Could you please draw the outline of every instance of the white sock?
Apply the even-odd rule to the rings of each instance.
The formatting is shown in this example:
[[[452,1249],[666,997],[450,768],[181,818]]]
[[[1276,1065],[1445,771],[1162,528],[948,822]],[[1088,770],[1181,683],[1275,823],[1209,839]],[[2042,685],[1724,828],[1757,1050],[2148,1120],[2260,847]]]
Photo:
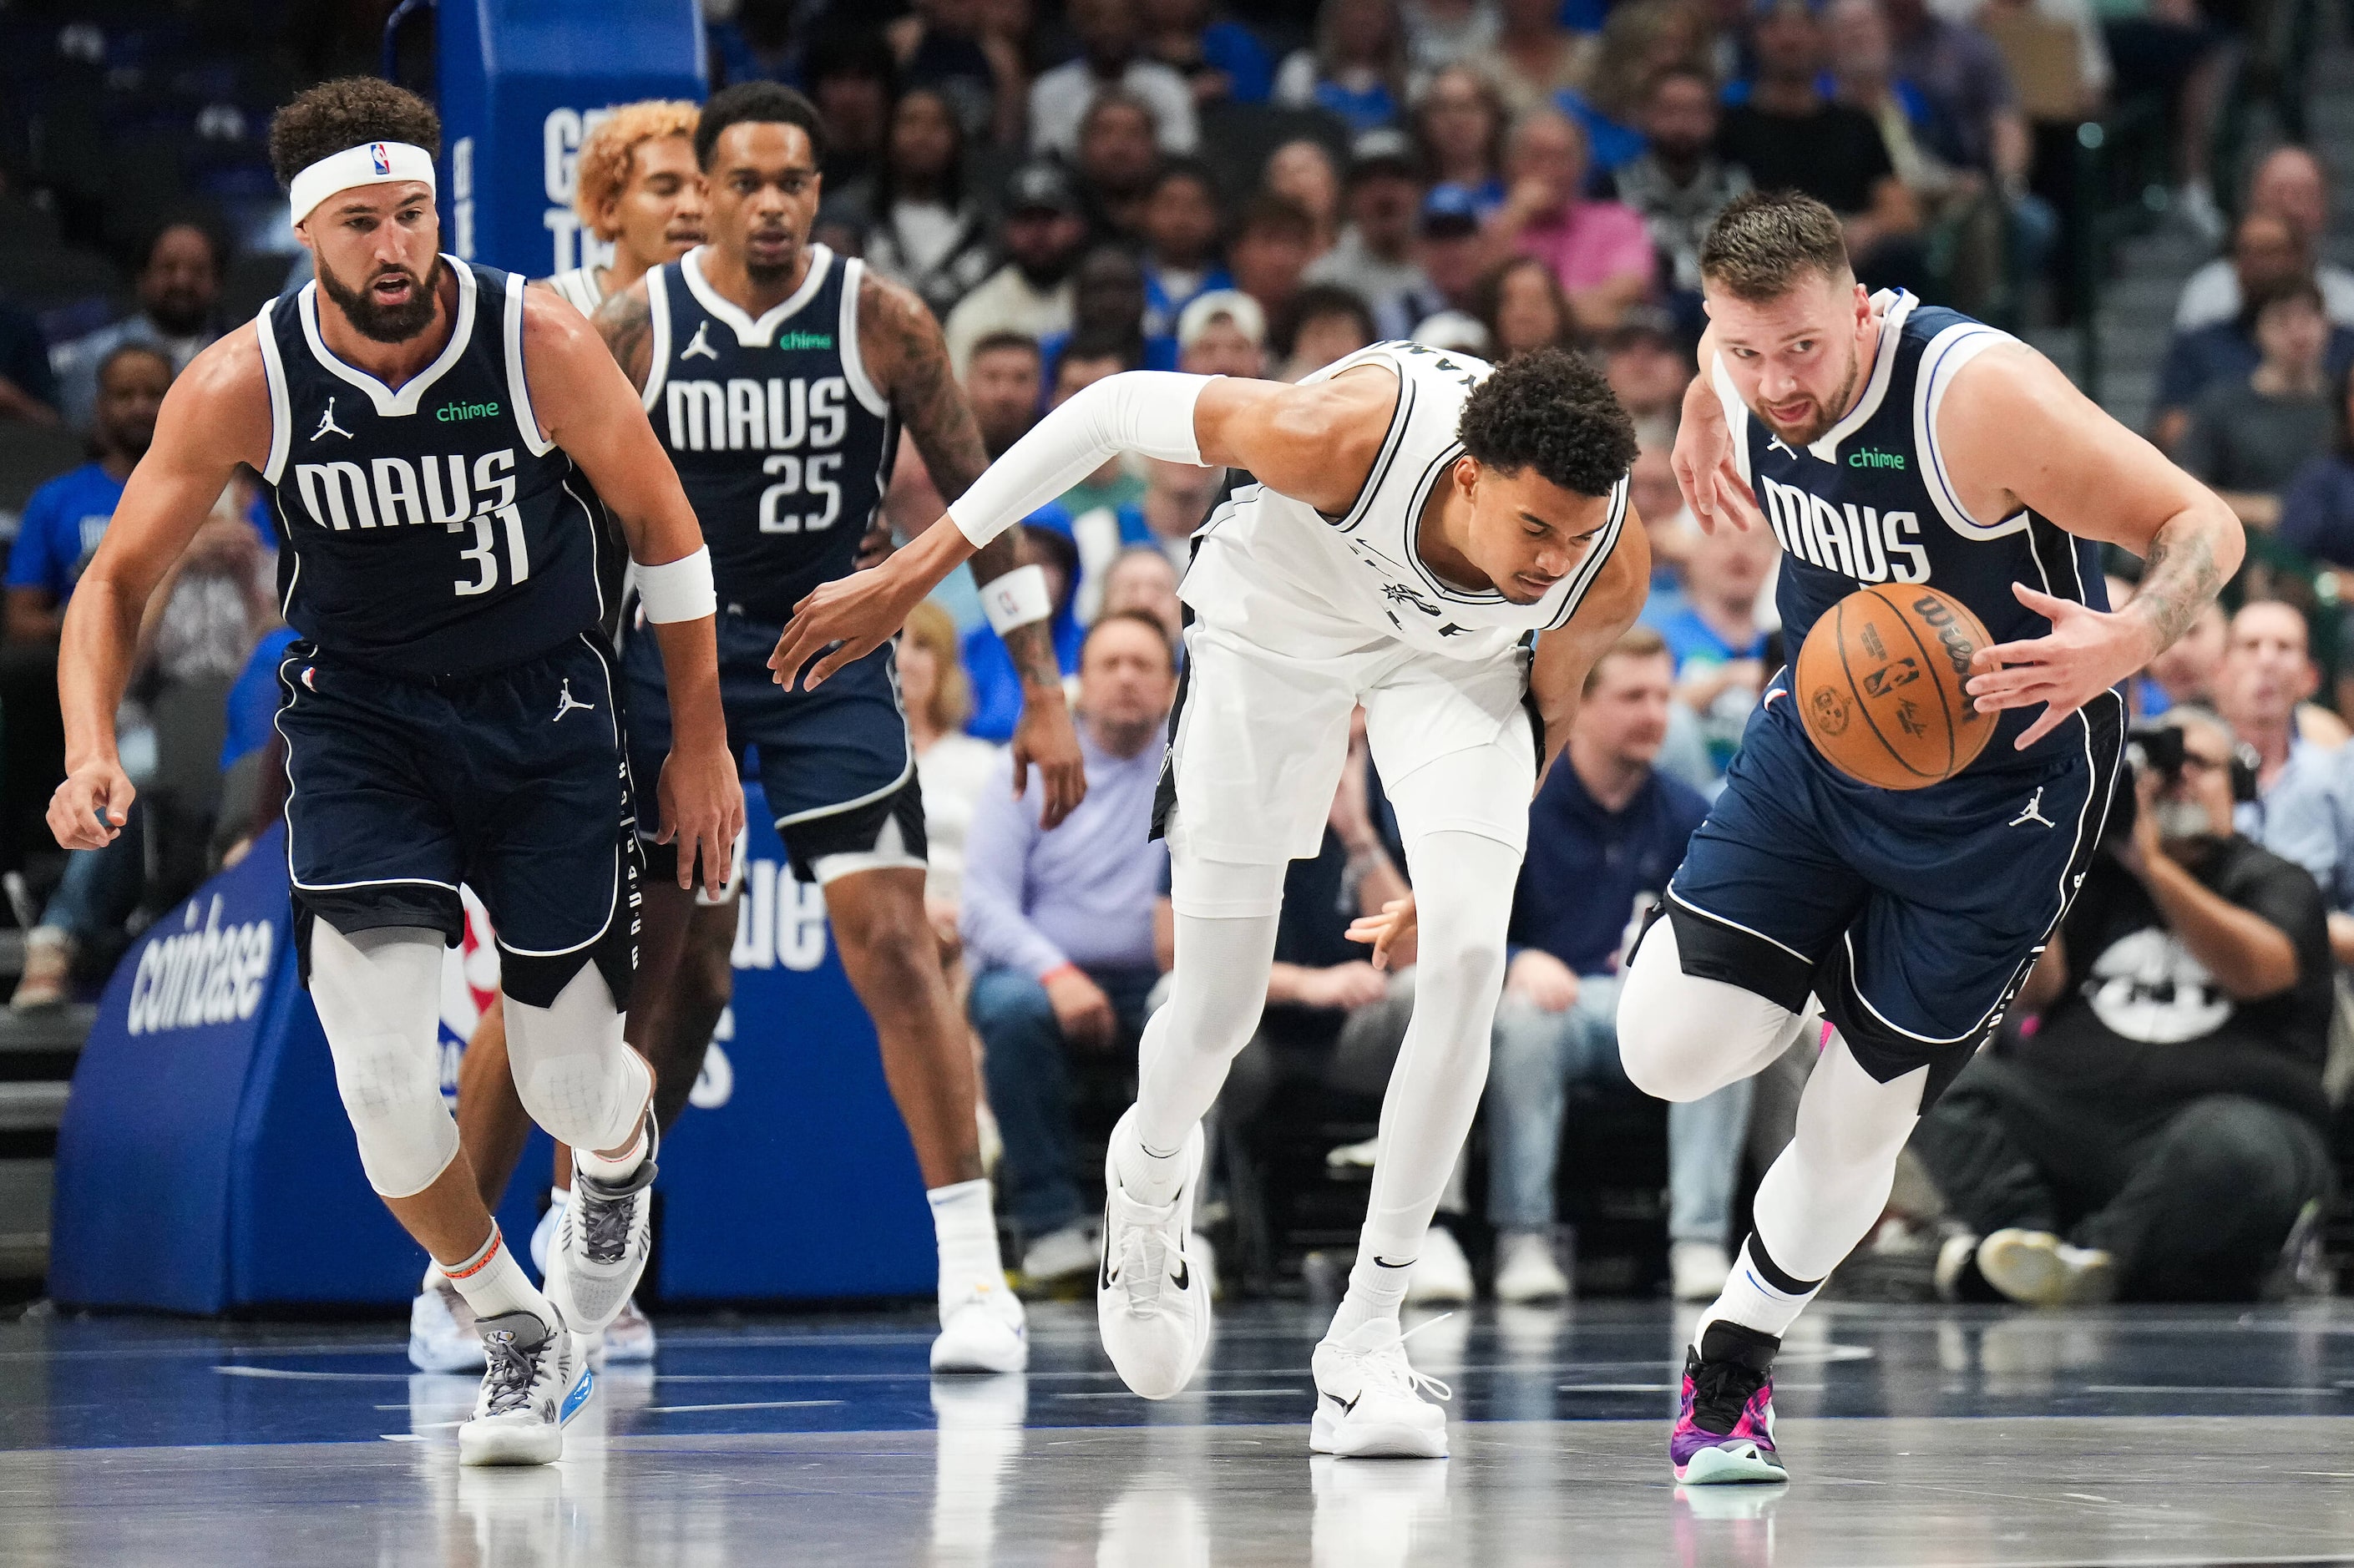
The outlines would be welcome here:
[[[934,1223],[938,1256],[938,1288],[943,1304],[978,1283],[1002,1288],[1004,1276],[992,1205],[991,1183],[983,1178],[928,1190],[927,1196]]]
[[[1116,1148],[1114,1161],[1125,1196],[1137,1202],[1156,1208],[1176,1200],[1182,1179],[1182,1139],[1177,1148],[1164,1151],[1153,1148],[1132,1137]]]
[[[420,1294],[431,1291],[448,1282],[448,1277],[438,1262],[431,1259],[429,1255],[429,1261],[420,1286]]]
[[[622,1182],[636,1173],[647,1157],[650,1147],[642,1120],[637,1134],[620,1157],[609,1159],[588,1150],[575,1149],[573,1156],[576,1171],[581,1172],[608,1184]]]
[[[464,1260],[446,1266],[444,1271],[480,1320],[519,1310],[530,1311],[545,1324],[553,1325],[559,1321],[555,1308],[530,1280],[494,1223],[489,1238],[479,1250]]]
[[[1368,1225],[1350,1275],[1348,1287],[1326,1337],[1334,1340],[1344,1339],[1365,1323],[1378,1319],[1397,1319],[1418,1244],[1414,1247],[1384,1246],[1374,1239]]]
[[[1822,1281],[1796,1281],[1784,1275],[1782,1286],[1773,1282],[1757,1262],[1755,1236],[1745,1239],[1720,1296],[1696,1323],[1691,1343],[1697,1351],[1711,1323],[1725,1319],[1780,1339],[1819,1291]],[[1794,1283],[1806,1287],[1795,1293],[1782,1287]]]

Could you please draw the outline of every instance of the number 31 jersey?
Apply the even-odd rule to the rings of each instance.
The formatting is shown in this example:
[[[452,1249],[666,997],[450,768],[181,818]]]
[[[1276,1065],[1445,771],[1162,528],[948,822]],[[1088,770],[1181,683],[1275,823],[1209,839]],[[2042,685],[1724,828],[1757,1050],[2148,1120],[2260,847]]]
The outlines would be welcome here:
[[[522,342],[525,279],[443,256],[458,287],[450,338],[433,362],[396,389],[334,356],[321,335],[316,282],[264,305],[256,322],[271,404],[271,446],[263,471],[282,544],[278,563],[282,615],[299,633],[322,650],[398,676],[470,675],[534,659],[599,623],[603,605],[595,565],[604,508],[567,455],[543,437],[528,396]]]
[[[652,426],[673,463],[709,546],[719,602],[734,613],[780,626],[809,591],[852,572],[859,545],[886,487],[898,435],[889,402],[866,376],[858,339],[858,301],[864,264],[813,244],[806,277],[792,295],[757,320],[714,291],[703,274],[701,248],[646,276],[652,334],[652,364],[643,396]]]

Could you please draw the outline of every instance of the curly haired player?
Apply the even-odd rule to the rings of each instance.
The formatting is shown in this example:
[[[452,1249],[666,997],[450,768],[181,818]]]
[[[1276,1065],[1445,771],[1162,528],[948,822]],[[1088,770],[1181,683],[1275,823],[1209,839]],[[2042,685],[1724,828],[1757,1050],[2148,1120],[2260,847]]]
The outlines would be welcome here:
[[[1562,352],[1540,352],[1500,365],[1393,342],[1354,354],[1299,385],[1144,372],[1110,376],[1064,405],[1008,451],[934,526],[878,570],[826,584],[802,602],[778,652],[777,668],[792,672],[838,641],[809,676],[818,681],[881,643],[933,583],[1001,530],[1118,452],[1246,469],[1253,477],[1204,524],[1183,587],[1188,657],[1155,819],[1171,849],[1176,920],[1174,995],[1145,1030],[1139,1100],[1112,1134],[1097,1315],[1107,1351],[1130,1389],[1155,1399],[1180,1392],[1200,1363],[1210,1331],[1208,1292],[1185,1254],[1204,1147],[1199,1125],[1262,1011],[1288,861],[1316,853],[1358,704],[1402,828],[1423,921],[1416,1009],[1384,1109],[1370,1209],[1347,1294],[1316,1356],[1312,1447],[1341,1455],[1442,1456],[1447,1422],[1405,1357],[1397,1316],[1407,1276],[1481,1094],[1532,789],[1565,736],[1588,668],[1633,620],[1647,592],[1650,552],[1625,482],[1637,449],[1630,422],[1597,371]]]

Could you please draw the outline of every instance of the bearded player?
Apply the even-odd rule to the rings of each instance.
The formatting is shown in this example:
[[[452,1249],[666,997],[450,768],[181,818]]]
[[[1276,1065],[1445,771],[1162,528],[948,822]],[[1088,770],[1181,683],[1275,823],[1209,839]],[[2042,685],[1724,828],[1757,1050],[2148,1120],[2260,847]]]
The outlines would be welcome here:
[[[2125,708],[2115,686],[2172,642],[2211,603],[2244,550],[2241,524],[2213,495],[2080,394],[2049,361],[2001,332],[1898,291],[1870,295],[1854,281],[1836,216],[1814,199],[1786,194],[1740,197],[1717,220],[1700,253],[1709,322],[1674,452],[1679,482],[1702,526],[1771,527],[1784,552],[1777,606],[1793,650],[1825,609],[1866,583],[1928,583],[1969,607],[1991,634],[1966,690],[2000,726],[1978,759],[1952,779],[1903,793],[1861,785],[1826,763],[1804,734],[1786,673],[1767,686],[1718,799],[1630,960],[1617,1022],[1628,1076],[1654,1096],[1689,1102],[1760,1070],[1825,1018],[1832,1030],[1803,1094],[1795,1139],[1762,1180],[1750,1234],[1723,1291],[1695,1329],[1670,1455],[1678,1479],[1690,1482],[1785,1480],[1772,1436],[1771,1366],[1781,1339],[1828,1275],[1882,1216],[1898,1155],[1920,1116],[1993,1031],[2062,916],[2100,837],[2119,762]],[[2097,546],[2105,541],[2144,557],[2140,589],[2123,610],[2107,610]]]
[[[280,535],[283,614],[301,635],[280,669],[288,772],[287,850],[300,954],[367,1179],[473,1309],[488,1362],[474,1415],[458,1433],[461,1463],[548,1463],[591,1385],[577,1334],[598,1331],[627,1298],[648,1256],[653,1071],[622,1039],[637,931],[636,834],[595,556],[606,508],[626,535],[677,719],[677,747],[656,768],[663,830],[720,876],[743,810],[720,713],[710,567],[684,495],[604,346],[571,305],[514,276],[439,254],[434,172],[440,126],[429,104],[385,82],[355,78],[305,91],[273,120],[270,151],[317,280],[206,351],[181,377],[66,621],[59,674],[69,762],[49,813],[61,844],[97,848],[119,832],[133,793],[117,755],[113,722],[144,602],[241,461],[268,485]],[[533,1286],[484,1206],[439,1086],[438,1012],[443,950],[462,934],[460,883],[474,886],[497,923],[509,1046],[525,1107],[553,1135],[579,1150],[576,1227],[551,1262],[546,1296]]]
[[[819,681],[875,648],[931,584],[1036,505],[1123,451],[1256,475],[1204,524],[1180,594],[1190,613],[1187,663],[1155,818],[1171,848],[1176,957],[1172,999],[1148,1024],[1140,1051],[1140,1098],[1112,1134],[1097,1308],[1105,1348],[1130,1390],[1163,1399],[1184,1388],[1207,1349],[1208,1288],[1185,1252],[1203,1162],[1202,1119],[1262,1012],[1288,862],[1317,853],[1358,705],[1399,821],[1424,920],[1414,1013],[1384,1103],[1370,1206],[1345,1298],[1316,1354],[1312,1446],[1341,1455],[1445,1455],[1446,1420],[1406,1357],[1397,1318],[1405,1283],[1481,1094],[1532,789],[1568,731],[1587,669],[1637,616],[1649,584],[1649,544],[1626,499],[1633,427],[1596,370],[1564,353],[1541,352],[1500,366],[1395,342],[1354,354],[1299,385],[1161,373],[1117,374],[1068,400],[1015,445],[932,527],[875,572],[828,585],[802,604],[777,661],[789,673],[837,640],[809,677]]]

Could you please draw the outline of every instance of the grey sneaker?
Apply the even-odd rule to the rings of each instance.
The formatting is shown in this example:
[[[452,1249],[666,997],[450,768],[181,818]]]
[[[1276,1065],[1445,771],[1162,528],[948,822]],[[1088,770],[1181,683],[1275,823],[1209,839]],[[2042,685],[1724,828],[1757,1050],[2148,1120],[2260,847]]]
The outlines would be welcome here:
[[[558,1322],[551,1327],[529,1310],[502,1314],[481,1322],[482,1339],[487,1366],[472,1416],[459,1430],[460,1463],[468,1466],[549,1464],[561,1457],[563,1426],[585,1405],[595,1382],[558,1309]]]
[[[646,1265],[651,1247],[651,1187],[657,1174],[658,1137],[650,1113],[646,1124],[646,1154],[636,1171],[620,1183],[607,1183],[576,1168],[571,1199],[565,1208],[550,1254],[545,1287],[576,1333],[598,1335],[620,1315],[632,1295]]]

